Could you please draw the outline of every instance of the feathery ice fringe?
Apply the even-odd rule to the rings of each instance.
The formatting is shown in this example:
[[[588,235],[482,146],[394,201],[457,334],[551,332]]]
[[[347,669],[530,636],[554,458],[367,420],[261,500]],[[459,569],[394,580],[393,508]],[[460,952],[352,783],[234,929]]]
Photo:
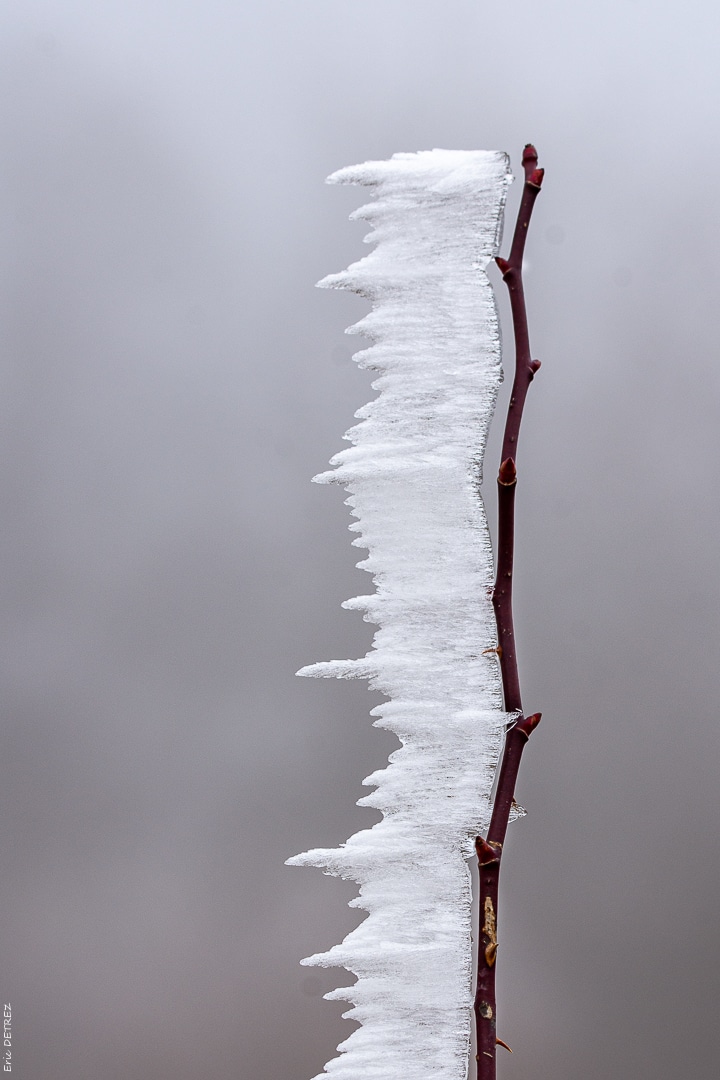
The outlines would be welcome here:
[[[493,570],[489,533],[479,490],[484,447],[501,377],[498,318],[485,267],[498,250],[509,169],[504,153],[433,150],[343,169],[328,178],[332,182],[371,186],[375,200],[352,215],[371,222],[376,250],[344,272],[324,279],[320,286],[352,290],[372,300],[374,311],[349,330],[369,337],[374,344],[354,357],[360,365],[381,372],[373,386],[380,395],[356,414],[361,421],[345,435],[353,445],[333,458],[334,471],[315,476],[316,482],[338,482],[346,486],[358,536],[354,543],[370,552],[361,566],[372,573],[377,592],[345,602],[379,627],[371,651],[361,660],[332,661],[304,667],[299,675],[367,679],[390,700],[373,711],[376,725],[394,731],[402,743],[386,767],[363,781],[375,789],[359,802],[382,810],[384,820],[335,849],[316,849],[288,860],[291,865],[313,865],[360,884],[360,896],[351,903],[370,914],[341,944],[302,963],[346,968],[358,977],[355,984],[326,995],[353,1004],[346,1016],[361,1022],[325,1069],[335,1080],[463,1080],[467,1071],[471,1000],[470,885],[466,862],[476,835],[488,829],[492,785],[506,725],[496,653],[497,636],[492,606]]]

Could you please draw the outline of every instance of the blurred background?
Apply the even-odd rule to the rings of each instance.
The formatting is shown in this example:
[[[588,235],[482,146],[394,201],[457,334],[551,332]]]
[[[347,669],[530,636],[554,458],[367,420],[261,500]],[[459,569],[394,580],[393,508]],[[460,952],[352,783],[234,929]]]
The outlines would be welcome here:
[[[2,659],[0,989],[13,1011],[13,1073],[30,1080],[310,1079],[352,1028],[321,995],[347,974],[299,967],[299,958],[337,942],[356,923],[351,886],[282,863],[306,847],[335,845],[376,818],[353,804],[396,743],[367,717],[376,700],[362,685],[294,679],[301,664],[364,654],[373,629],[339,604],[370,585],[355,563],[342,491],[311,485],[372,391],[342,330],[368,310],[358,297],[315,290],[313,282],[363,255],[364,224],[347,222],[363,191],[322,186],[325,175],[344,165],[427,147],[507,149],[517,172],[524,142],[535,141],[547,175],[528,240],[526,280],[534,354],[544,363],[528,400],[520,457],[516,616],[526,710],[545,714],[524,761],[517,795],[530,814],[512,827],[505,863],[500,931],[500,1035],[516,1052],[501,1059],[501,1080],[716,1078],[718,1053],[719,574],[720,491],[718,5],[608,0],[604,4],[399,0],[236,3],[229,0],[11,0],[0,7],[0,446]],[[497,430],[486,471],[492,498]]]

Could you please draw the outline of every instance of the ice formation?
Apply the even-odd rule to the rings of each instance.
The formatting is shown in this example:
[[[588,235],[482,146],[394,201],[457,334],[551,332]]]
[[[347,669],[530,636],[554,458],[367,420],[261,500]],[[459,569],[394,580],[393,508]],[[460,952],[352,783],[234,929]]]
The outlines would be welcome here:
[[[311,865],[360,884],[360,894],[352,903],[370,914],[341,944],[304,960],[303,964],[346,967],[358,980],[325,996],[352,1004],[345,1015],[361,1023],[324,1069],[336,1080],[463,1080],[467,1073],[471,998],[470,887],[467,863],[475,835],[488,829],[494,775],[508,717],[503,711],[491,598],[493,571],[490,538],[479,490],[483,451],[501,377],[499,321],[485,266],[497,252],[509,173],[507,156],[501,153],[433,150],[343,169],[328,178],[332,182],[370,186],[375,200],[352,215],[370,221],[373,252],[341,273],[324,278],[320,286],[354,291],[372,300],[373,311],[348,331],[365,335],[374,343],[354,357],[360,365],[381,373],[373,386],[380,395],[356,414],[361,421],[346,434],[352,445],[331,459],[334,470],[315,477],[318,482],[338,482],[347,488],[358,537],[352,542],[370,553],[360,565],[372,573],[377,592],[345,602],[379,627],[366,658],[318,663],[302,669],[300,675],[366,679],[390,699],[374,711],[376,725],[395,732],[402,744],[387,766],[363,781],[374,790],[359,802],[382,810],[383,820],[334,849],[316,849],[288,860],[293,865]]]

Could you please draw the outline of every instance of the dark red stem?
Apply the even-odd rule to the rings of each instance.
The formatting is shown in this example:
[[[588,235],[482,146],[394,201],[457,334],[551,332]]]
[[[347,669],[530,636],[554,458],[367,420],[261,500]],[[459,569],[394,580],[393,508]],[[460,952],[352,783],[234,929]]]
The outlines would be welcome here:
[[[474,1006],[477,1034],[477,1080],[496,1080],[496,1010],[495,965],[497,950],[497,918],[500,863],[523,749],[540,719],[539,713],[523,718],[513,624],[512,583],[514,564],[514,515],[517,480],[517,447],[524,403],[529,385],[541,364],[531,358],[522,276],[522,262],[526,238],[534,203],[542,184],[543,170],[537,168],[537,154],[533,145],[527,145],[523,157],[525,181],[509,259],[495,259],[509,291],[515,343],[515,372],[506,422],[498,480],[498,546],[497,569],[493,600],[498,636],[498,644],[505,710],[518,716],[507,732],[487,839],[477,838],[480,907],[477,987]]]

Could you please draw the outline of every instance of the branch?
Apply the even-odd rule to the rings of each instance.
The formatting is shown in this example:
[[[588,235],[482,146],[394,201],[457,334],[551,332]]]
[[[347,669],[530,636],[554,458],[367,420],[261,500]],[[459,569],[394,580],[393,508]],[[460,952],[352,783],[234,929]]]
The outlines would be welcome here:
[[[505,428],[498,481],[498,565],[493,600],[498,631],[498,640],[505,709],[509,712],[522,712],[522,706],[515,648],[512,605],[512,581],[514,550],[514,506],[517,477],[516,467],[518,439],[524,404],[529,386],[540,366],[540,362],[531,360],[528,328],[522,276],[522,263],[527,233],[534,204],[541,187],[544,171],[537,168],[537,153],[532,145],[525,146],[523,161],[525,182],[509,259],[495,259],[509,291],[515,343],[515,371]]]
[[[493,601],[498,633],[498,646],[505,710],[520,717],[507,732],[487,841],[478,836],[476,843],[480,882],[480,929],[477,988],[474,1006],[477,1029],[477,1080],[496,1080],[496,1045],[505,1045],[496,1035],[495,963],[497,951],[497,910],[500,863],[523,748],[542,716],[538,713],[523,719],[514,633],[512,603],[512,583],[514,564],[514,513],[517,482],[517,447],[524,404],[529,386],[541,364],[531,358],[522,276],[523,253],[533,207],[542,184],[544,170],[537,168],[537,152],[529,143],[522,154],[525,182],[509,259],[495,259],[509,291],[515,343],[515,372],[506,421],[498,480],[498,559]]]

